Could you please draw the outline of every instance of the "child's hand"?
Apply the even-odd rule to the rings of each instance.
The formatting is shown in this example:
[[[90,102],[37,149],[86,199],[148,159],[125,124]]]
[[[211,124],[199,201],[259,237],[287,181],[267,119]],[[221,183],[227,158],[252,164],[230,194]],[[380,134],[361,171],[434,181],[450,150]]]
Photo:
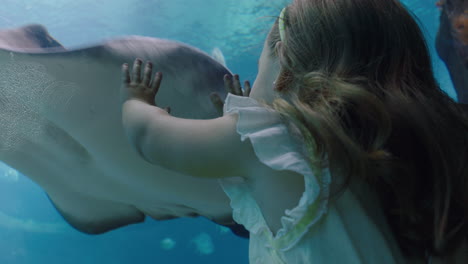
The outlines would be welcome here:
[[[123,81],[120,92],[121,96],[121,101],[122,105],[125,101],[132,99],[136,99],[151,105],[156,106],[155,99],[154,99],[159,89],[162,78],[162,72],[157,72],[154,76],[154,78],[151,82],[152,67],[152,63],[147,61],[144,71],[143,75],[143,79],[141,81],[141,68],[142,60],[137,58],[134,63],[133,68],[132,74],[132,78],[130,78],[129,70],[128,64],[122,64],[122,79]],[[165,108],[167,112],[171,112],[169,108]]]
[[[234,77],[234,82],[233,79],[230,75],[226,74],[224,77],[224,85],[227,92],[236,95],[249,97],[251,89],[249,81],[245,81],[244,84],[244,92],[242,91],[239,79],[239,75],[235,74]],[[223,107],[224,103],[218,93],[214,92],[210,96],[211,101],[215,107],[221,117],[223,114]]]

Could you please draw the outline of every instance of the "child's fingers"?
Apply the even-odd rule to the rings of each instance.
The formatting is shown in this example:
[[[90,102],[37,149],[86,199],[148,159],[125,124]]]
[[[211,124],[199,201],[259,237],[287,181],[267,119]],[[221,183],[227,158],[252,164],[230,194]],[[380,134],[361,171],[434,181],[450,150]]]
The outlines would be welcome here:
[[[250,96],[251,88],[250,83],[249,81],[245,81],[244,84],[244,96],[248,97]]]
[[[242,95],[242,91],[239,79],[239,75],[237,74],[234,75],[233,91],[235,95],[243,96]]]
[[[229,93],[235,94],[234,93],[234,89],[232,81],[232,77],[228,74],[227,74],[225,75],[224,76],[224,82],[225,90]]]
[[[151,85],[151,88],[154,92],[154,94],[157,94],[160,87],[160,86],[163,76],[161,72],[157,72],[154,77],[154,79]]]
[[[152,64],[151,62],[147,62],[145,68],[143,77],[143,81],[142,82],[146,87],[150,87],[150,83],[152,70]]]
[[[122,81],[124,85],[128,85],[130,82],[130,77],[128,69],[128,64],[126,63],[125,62],[122,66]]]
[[[132,78],[133,82],[138,83],[142,82],[141,81],[141,68],[142,60],[138,58],[134,61],[133,70]]]
[[[218,93],[213,92],[213,93],[210,94],[210,99],[212,103],[216,109],[216,110],[220,116],[223,115],[223,106],[224,104],[221,98]]]

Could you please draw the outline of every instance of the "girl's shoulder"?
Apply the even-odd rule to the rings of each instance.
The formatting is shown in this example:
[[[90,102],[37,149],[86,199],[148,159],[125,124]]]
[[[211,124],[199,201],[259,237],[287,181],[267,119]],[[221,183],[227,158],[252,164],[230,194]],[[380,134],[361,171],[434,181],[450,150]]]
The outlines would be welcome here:
[[[238,113],[237,130],[243,140],[247,140],[251,142],[256,158],[262,165],[251,166],[248,179],[245,183],[231,182],[227,179],[221,182],[225,191],[232,200],[231,204],[234,208],[234,215],[250,232],[256,234],[261,225],[267,225],[272,233],[275,233],[283,227],[283,233],[294,229],[297,234],[306,232],[308,226],[298,222],[312,222],[322,216],[325,211],[326,200],[319,198],[326,196],[330,179],[328,171],[316,174],[310,167],[304,151],[300,135],[294,134],[278,113],[269,107],[265,107],[253,99],[230,95],[226,100],[225,107],[225,113]],[[315,208],[316,213],[310,214],[306,213],[309,207]],[[290,211],[291,214],[285,222],[284,215],[285,211]],[[297,227],[303,229],[298,231]]]

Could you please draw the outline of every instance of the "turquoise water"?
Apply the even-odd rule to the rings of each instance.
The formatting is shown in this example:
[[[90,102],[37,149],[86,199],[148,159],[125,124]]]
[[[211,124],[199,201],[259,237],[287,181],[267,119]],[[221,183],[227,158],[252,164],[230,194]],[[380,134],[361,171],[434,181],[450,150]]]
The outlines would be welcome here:
[[[215,47],[223,52],[228,67],[244,79],[255,81],[257,63],[265,36],[274,18],[288,1],[279,0],[101,0],[1,0],[0,19],[0,28],[10,28],[32,23],[44,24],[51,34],[67,48],[77,47],[124,35],[141,35],[178,40],[199,48],[210,54]],[[64,264],[110,263],[115,264],[138,263],[247,263],[248,241],[234,236],[230,232],[204,219],[181,219],[159,222],[148,219],[145,223],[126,227],[98,236],[85,235],[68,226],[57,213],[42,190],[23,175],[4,165],[0,165],[0,263],[25,264],[59,263]],[[433,61],[437,76],[442,87],[449,95],[454,96],[454,92],[445,68],[435,54],[434,41],[438,25],[438,11],[432,1],[412,1],[405,2],[421,21],[433,55]]]

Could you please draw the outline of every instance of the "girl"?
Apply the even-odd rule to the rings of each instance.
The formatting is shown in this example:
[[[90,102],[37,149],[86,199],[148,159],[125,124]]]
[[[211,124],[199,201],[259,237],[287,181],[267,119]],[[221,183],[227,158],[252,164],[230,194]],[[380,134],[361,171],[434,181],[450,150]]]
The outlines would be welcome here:
[[[152,63],[146,63],[142,81],[140,77],[142,60],[136,59],[131,78],[127,66],[123,65],[123,83],[121,91],[123,103],[123,125],[130,143],[141,156],[149,162],[198,177],[218,178],[231,201],[234,219],[250,231],[250,263],[422,263],[433,255],[447,263],[455,259],[455,250],[467,237],[468,189],[468,120],[456,103],[440,90],[432,72],[429,54],[420,29],[413,18],[397,0],[295,0],[281,12],[267,36],[260,59],[258,75],[249,97],[228,94],[224,106],[224,116],[210,120],[188,120],[174,117],[153,102],[163,75],[158,72],[151,82]],[[233,85],[228,77],[226,85]],[[236,79],[234,87],[239,87]]]

